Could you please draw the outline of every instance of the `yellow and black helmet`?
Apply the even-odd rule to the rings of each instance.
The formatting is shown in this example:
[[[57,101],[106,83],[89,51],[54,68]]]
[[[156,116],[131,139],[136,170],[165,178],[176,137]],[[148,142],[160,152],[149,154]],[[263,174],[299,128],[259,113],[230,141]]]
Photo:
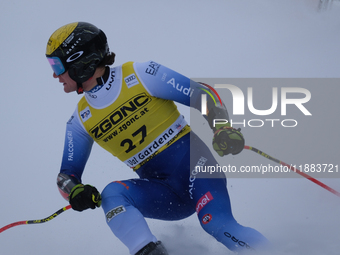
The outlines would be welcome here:
[[[83,83],[93,76],[98,65],[103,59],[106,54],[109,53],[109,49],[105,33],[92,24],[84,22],[75,22],[63,26],[56,30],[51,36],[48,41],[46,51],[46,56],[54,72],[57,76],[62,74],[67,71],[68,71],[71,78],[79,84]]]

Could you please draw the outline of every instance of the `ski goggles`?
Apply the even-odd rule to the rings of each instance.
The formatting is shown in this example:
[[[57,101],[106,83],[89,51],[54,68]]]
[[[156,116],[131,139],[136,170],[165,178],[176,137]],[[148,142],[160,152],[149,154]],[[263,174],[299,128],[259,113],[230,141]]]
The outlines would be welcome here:
[[[59,58],[57,57],[47,57],[48,61],[50,64],[55,74],[58,76],[64,73],[66,70],[63,64]]]

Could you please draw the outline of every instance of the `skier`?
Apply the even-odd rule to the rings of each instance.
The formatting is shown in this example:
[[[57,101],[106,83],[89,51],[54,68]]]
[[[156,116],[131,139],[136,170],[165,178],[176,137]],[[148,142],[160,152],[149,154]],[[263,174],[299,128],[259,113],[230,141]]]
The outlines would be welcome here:
[[[213,140],[213,147],[220,156],[240,153],[244,145],[244,138],[240,131],[233,128],[226,124],[214,127],[213,119],[228,119],[228,113],[224,106],[209,87],[195,82],[184,76],[158,63],[151,61],[141,63],[129,62],[120,66],[110,67],[115,62],[115,54],[109,50],[106,35],[94,25],[84,22],[75,22],[60,27],[50,37],[47,45],[46,56],[53,70],[53,77],[63,84],[65,93],[77,91],[78,95],[84,93],[66,126],[65,144],[61,167],[57,179],[58,188],[63,197],[68,200],[74,210],[79,211],[102,206],[108,226],[117,238],[125,244],[131,254],[149,254],[153,255],[168,254],[163,244],[151,232],[144,218],[167,220],[178,220],[186,218],[196,212],[202,228],[231,250],[238,252],[254,249],[266,245],[267,239],[254,229],[242,226],[233,218],[224,174],[215,178],[206,178],[194,167],[199,166],[217,165],[217,162],[208,148],[190,128],[184,117],[180,114],[174,101],[197,109],[201,109],[201,95],[210,92],[217,101],[207,96],[207,120],[214,133]],[[137,174],[138,178],[127,180],[117,180],[109,183],[101,193],[94,187],[88,184],[84,185],[81,178],[94,141],[102,147],[123,162]]]

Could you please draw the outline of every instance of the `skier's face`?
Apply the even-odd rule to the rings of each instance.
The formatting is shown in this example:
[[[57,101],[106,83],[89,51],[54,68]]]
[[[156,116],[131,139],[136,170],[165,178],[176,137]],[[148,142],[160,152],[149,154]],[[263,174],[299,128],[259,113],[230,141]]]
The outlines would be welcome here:
[[[55,78],[59,78],[59,82],[63,84],[64,88],[64,91],[67,93],[69,93],[77,90],[77,83],[69,77],[68,71],[58,76],[54,73],[53,72],[53,77]]]

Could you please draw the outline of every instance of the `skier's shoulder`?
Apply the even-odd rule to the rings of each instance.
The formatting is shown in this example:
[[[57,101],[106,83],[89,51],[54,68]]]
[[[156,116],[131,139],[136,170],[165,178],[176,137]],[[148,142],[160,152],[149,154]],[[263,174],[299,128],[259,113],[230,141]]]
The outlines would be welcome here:
[[[158,62],[151,60],[149,60],[145,62],[129,62],[134,64],[133,65],[135,69],[138,73],[143,74],[154,76],[156,76],[158,71],[161,66],[161,64],[157,63]]]

